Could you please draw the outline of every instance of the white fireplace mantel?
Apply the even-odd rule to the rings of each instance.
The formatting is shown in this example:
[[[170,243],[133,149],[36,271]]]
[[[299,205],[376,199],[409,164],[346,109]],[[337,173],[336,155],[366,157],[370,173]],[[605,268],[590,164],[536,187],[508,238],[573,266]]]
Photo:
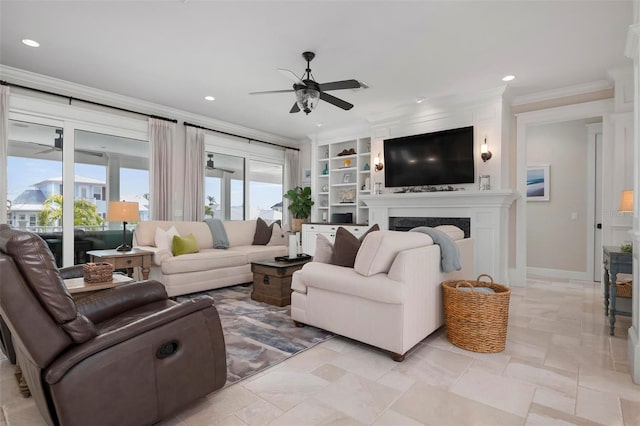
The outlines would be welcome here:
[[[486,273],[492,276],[496,282],[508,284],[508,211],[513,202],[520,196],[517,192],[509,190],[498,190],[494,191],[454,191],[386,194],[362,196],[360,198],[369,208],[369,224],[379,224],[381,229],[389,229],[389,217],[446,217],[469,218],[471,225],[471,236],[474,240],[474,275]]]

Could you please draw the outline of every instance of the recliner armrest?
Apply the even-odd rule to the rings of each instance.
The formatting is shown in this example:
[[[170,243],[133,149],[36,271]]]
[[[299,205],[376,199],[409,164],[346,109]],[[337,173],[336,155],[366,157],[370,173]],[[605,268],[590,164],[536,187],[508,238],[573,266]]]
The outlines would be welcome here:
[[[213,304],[214,300],[208,296],[202,296],[197,298],[182,302],[109,332],[102,334],[91,340],[73,348],[56,359],[48,369],[44,377],[47,383],[54,384],[61,380],[68,371],[83,360],[97,353],[156,328],[201,310],[207,316],[207,309],[211,309],[210,315],[218,316]]]
[[[59,268],[59,272],[62,279],[66,279],[79,278],[84,276],[84,270],[83,265],[79,264],[81,265],[76,265],[67,267]]]
[[[84,315],[94,323],[98,323],[127,311],[153,302],[167,299],[168,297],[166,290],[163,284],[154,280],[136,282],[127,284],[103,291],[91,293],[90,295],[81,298],[76,301],[78,312]]]

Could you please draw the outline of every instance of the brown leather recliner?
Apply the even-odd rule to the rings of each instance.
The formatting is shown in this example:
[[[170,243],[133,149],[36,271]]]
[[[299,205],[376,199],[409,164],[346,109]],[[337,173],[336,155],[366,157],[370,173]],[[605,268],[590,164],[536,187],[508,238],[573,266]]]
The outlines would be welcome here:
[[[223,386],[226,380],[226,354],[220,320],[212,298],[205,296],[180,303],[169,300],[163,285],[155,280],[128,284],[74,301],[66,289],[52,255],[44,241],[34,233],[16,230],[0,223],[0,314],[11,333],[16,356],[30,390],[42,415],[49,424],[72,425],[150,425],[172,415],[191,402]]]

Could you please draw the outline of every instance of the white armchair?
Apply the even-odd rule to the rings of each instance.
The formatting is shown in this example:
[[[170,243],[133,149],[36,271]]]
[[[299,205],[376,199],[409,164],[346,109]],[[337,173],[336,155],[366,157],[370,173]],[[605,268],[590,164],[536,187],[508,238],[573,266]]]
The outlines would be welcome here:
[[[441,271],[440,260],[440,248],[426,234],[391,231],[379,231],[368,234],[359,250],[353,269],[324,263],[310,262],[294,274],[292,282],[291,316],[298,326],[311,325],[390,351],[394,360],[400,362],[408,351],[444,323],[441,282],[448,279],[462,279],[473,275],[473,242],[470,238],[456,240],[460,251],[462,270],[446,274]]]

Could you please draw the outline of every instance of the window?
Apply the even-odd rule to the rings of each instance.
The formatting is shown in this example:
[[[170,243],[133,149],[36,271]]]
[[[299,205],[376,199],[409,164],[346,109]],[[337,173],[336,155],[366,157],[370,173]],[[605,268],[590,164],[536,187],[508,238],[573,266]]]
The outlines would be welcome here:
[[[224,220],[244,220],[245,207],[244,196],[244,179],[245,159],[241,157],[223,154],[207,152],[213,155],[214,167],[205,167],[205,198],[204,202],[205,208],[205,217],[215,217]]]
[[[63,129],[57,127],[10,120],[8,132],[9,137],[7,167],[8,200],[10,204],[7,221],[13,226],[38,232],[47,243],[56,257],[57,266],[62,266],[62,206],[56,202],[56,195],[61,194],[62,180],[62,145],[59,143]]]
[[[266,220],[275,220],[282,219],[283,169],[283,165],[255,160],[250,160],[249,165],[249,196],[250,208],[249,219],[256,219],[260,217]]]

